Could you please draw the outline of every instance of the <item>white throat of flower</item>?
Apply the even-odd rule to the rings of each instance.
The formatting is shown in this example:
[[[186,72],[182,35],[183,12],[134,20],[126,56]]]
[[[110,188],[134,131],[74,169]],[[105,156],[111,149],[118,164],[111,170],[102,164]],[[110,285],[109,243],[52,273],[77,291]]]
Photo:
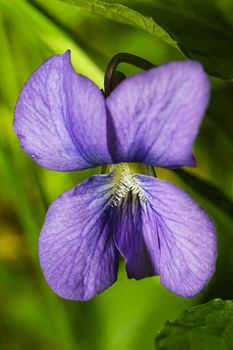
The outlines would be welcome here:
[[[112,166],[112,171],[114,184],[113,189],[113,193],[110,205],[113,206],[118,206],[120,202],[121,202],[123,198],[127,197],[130,192],[135,198],[138,197],[141,201],[145,202],[146,198],[143,190],[140,186],[134,175],[134,174],[131,170],[129,164],[125,163],[120,163]]]

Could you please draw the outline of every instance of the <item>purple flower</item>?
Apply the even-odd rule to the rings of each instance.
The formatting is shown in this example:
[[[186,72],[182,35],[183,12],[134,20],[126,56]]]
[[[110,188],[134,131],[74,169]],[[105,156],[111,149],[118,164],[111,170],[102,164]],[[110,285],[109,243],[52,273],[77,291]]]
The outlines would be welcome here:
[[[216,256],[216,235],[214,226],[207,214],[183,190],[168,182],[155,177],[136,174],[138,168],[146,169],[144,173],[150,175],[149,170],[151,166],[174,168],[196,164],[191,150],[203,115],[207,106],[209,97],[209,82],[200,64],[193,61],[172,62],[128,78],[118,85],[106,100],[96,85],[87,78],[75,72],[70,62],[70,51],[62,55],[53,56],[37,69],[24,86],[15,109],[14,128],[20,140],[22,148],[39,164],[49,169],[64,171],[78,170],[97,166],[101,164],[109,164],[109,173],[105,175],[95,175],[59,197],[50,206],[39,238],[39,255],[42,268],[48,283],[55,292],[64,298],[79,300],[87,300],[106,289],[116,281],[120,254],[125,258],[128,277],[137,279],[154,275],[160,275],[161,283],[175,294],[190,298],[200,292],[214,272]],[[131,162],[146,164],[147,166],[134,164]]]

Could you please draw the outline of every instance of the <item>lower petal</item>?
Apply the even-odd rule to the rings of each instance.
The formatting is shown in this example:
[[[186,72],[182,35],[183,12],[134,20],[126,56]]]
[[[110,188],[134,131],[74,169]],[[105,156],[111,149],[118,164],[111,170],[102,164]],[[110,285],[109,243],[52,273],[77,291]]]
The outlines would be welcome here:
[[[151,177],[137,175],[135,177],[144,191],[147,198],[147,202],[143,208],[143,213],[142,218],[144,222],[144,238],[155,264],[158,268],[161,279],[161,283],[167,288],[178,295],[186,297],[192,297],[201,291],[211,277],[215,269],[216,255],[216,233],[215,228],[210,218],[200,206],[192,200],[188,194],[171,183]]]
[[[110,175],[101,175],[97,176],[93,176],[70,191],[66,192],[53,202],[48,211],[44,225],[42,229],[39,241],[39,252],[40,262],[45,276],[48,283],[55,292],[63,298],[77,300],[87,300],[104,290],[114,283],[117,277],[118,265],[118,253],[112,238],[108,212],[110,198],[112,187],[112,180]]]
[[[144,237],[146,233],[147,228],[143,219],[143,207],[145,204],[141,199],[129,192],[129,194],[120,202],[118,206],[111,209],[112,218],[111,219],[113,226],[115,244],[126,261],[126,268],[128,277],[138,279],[158,274],[156,266],[148,248]]]

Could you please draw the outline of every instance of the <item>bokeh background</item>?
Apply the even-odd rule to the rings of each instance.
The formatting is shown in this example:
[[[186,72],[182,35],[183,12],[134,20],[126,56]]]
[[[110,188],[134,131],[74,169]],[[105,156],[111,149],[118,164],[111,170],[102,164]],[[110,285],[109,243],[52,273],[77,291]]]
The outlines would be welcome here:
[[[13,110],[21,89],[29,76],[44,60],[56,53],[62,53],[70,48],[72,52],[72,61],[77,71],[89,77],[102,87],[105,68],[112,56],[120,52],[128,52],[141,56],[157,65],[175,59],[185,59],[180,52],[145,31],[90,14],[83,10],[57,1],[0,0],[0,350],[153,350],[155,336],[166,320],[174,318],[184,309],[216,297],[233,298],[233,221],[232,217],[233,183],[233,144],[232,140],[233,98],[233,83],[211,77],[212,87],[211,102],[195,145],[195,153],[198,166],[189,173],[176,173],[165,171],[158,171],[159,176],[173,181],[188,190],[192,195],[211,215],[217,226],[219,251],[216,274],[203,293],[192,299],[185,299],[174,295],[161,286],[158,277],[144,279],[139,282],[127,279],[122,260],[117,283],[100,295],[88,302],[75,302],[63,300],[54,294],[46,283],[39,265],[37,253],[37,240],[48,206],[57,196],[98,171],[98,169],[71,173],[62,173],[50,171],[38,166],[21,149],[17,138],[12,129]],[[135,73],[137,69],[122,64],[121,69],[127,75]]]

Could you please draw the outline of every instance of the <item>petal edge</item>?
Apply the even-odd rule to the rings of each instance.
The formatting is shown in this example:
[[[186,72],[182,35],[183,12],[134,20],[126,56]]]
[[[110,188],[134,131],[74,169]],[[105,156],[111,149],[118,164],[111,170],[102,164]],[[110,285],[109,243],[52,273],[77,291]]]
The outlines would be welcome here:
[[[216,231],[213,222],[207,214],[187,193],[171,183],[153,178],[140,175],[136,175],[137,178],[149,198],[150,208],[147,212],[150,217],[151,222],[156,222],[160,254],[158,258],[155,253],[152,232],[145,237],[147,241],[156,262],[159,267],[159,271],[161,282],[164,286],[176,294],[185,297],[192,297],[200,292],[209,281],[215,270],[216,256]]]
[[[21,92],[15,108],[13,127],[20,141],[22,148],[39,164],[51,170],[67,171],[78,170],[96,166],[102,163],[111,161],[107,144],[106,117],[105,101],[97,86],[87,78],[76,73],[71,64],[69,50],[62,55],[55,55],[44,62],[32,75],[25,84]],[[83,143],[86,147],[81,147]]]
[[[107,99],[106,104],[110,115],[111,125],[110,136],[114,135],[114,140],[115,148],[111,150],[113,158],[115,162],[139,162],[154,166],[167,167],[174,168],[187,165],[195,165],[192,149],[194,141],[209,100],[210,83],[201,65],[197,62],[189,60],[185,61],[171,62],[149,70],[149,71],[137,74],[126,79],[116,87]]]
[[[118,252],[112,239],[111,234],[111,227],[108,219],[107,206],[108,201],[111,194],[112,180],[108,175],[98,175],[90,178],[73,189],[65,193],[53,202],[48,211],[45,222],[43,226],[39,240],[39,254],[41,266],[48,283],[57,294],[66,299],[77,300],[88,300],[104,290],[114,283],[117,277],[118,265]]]

